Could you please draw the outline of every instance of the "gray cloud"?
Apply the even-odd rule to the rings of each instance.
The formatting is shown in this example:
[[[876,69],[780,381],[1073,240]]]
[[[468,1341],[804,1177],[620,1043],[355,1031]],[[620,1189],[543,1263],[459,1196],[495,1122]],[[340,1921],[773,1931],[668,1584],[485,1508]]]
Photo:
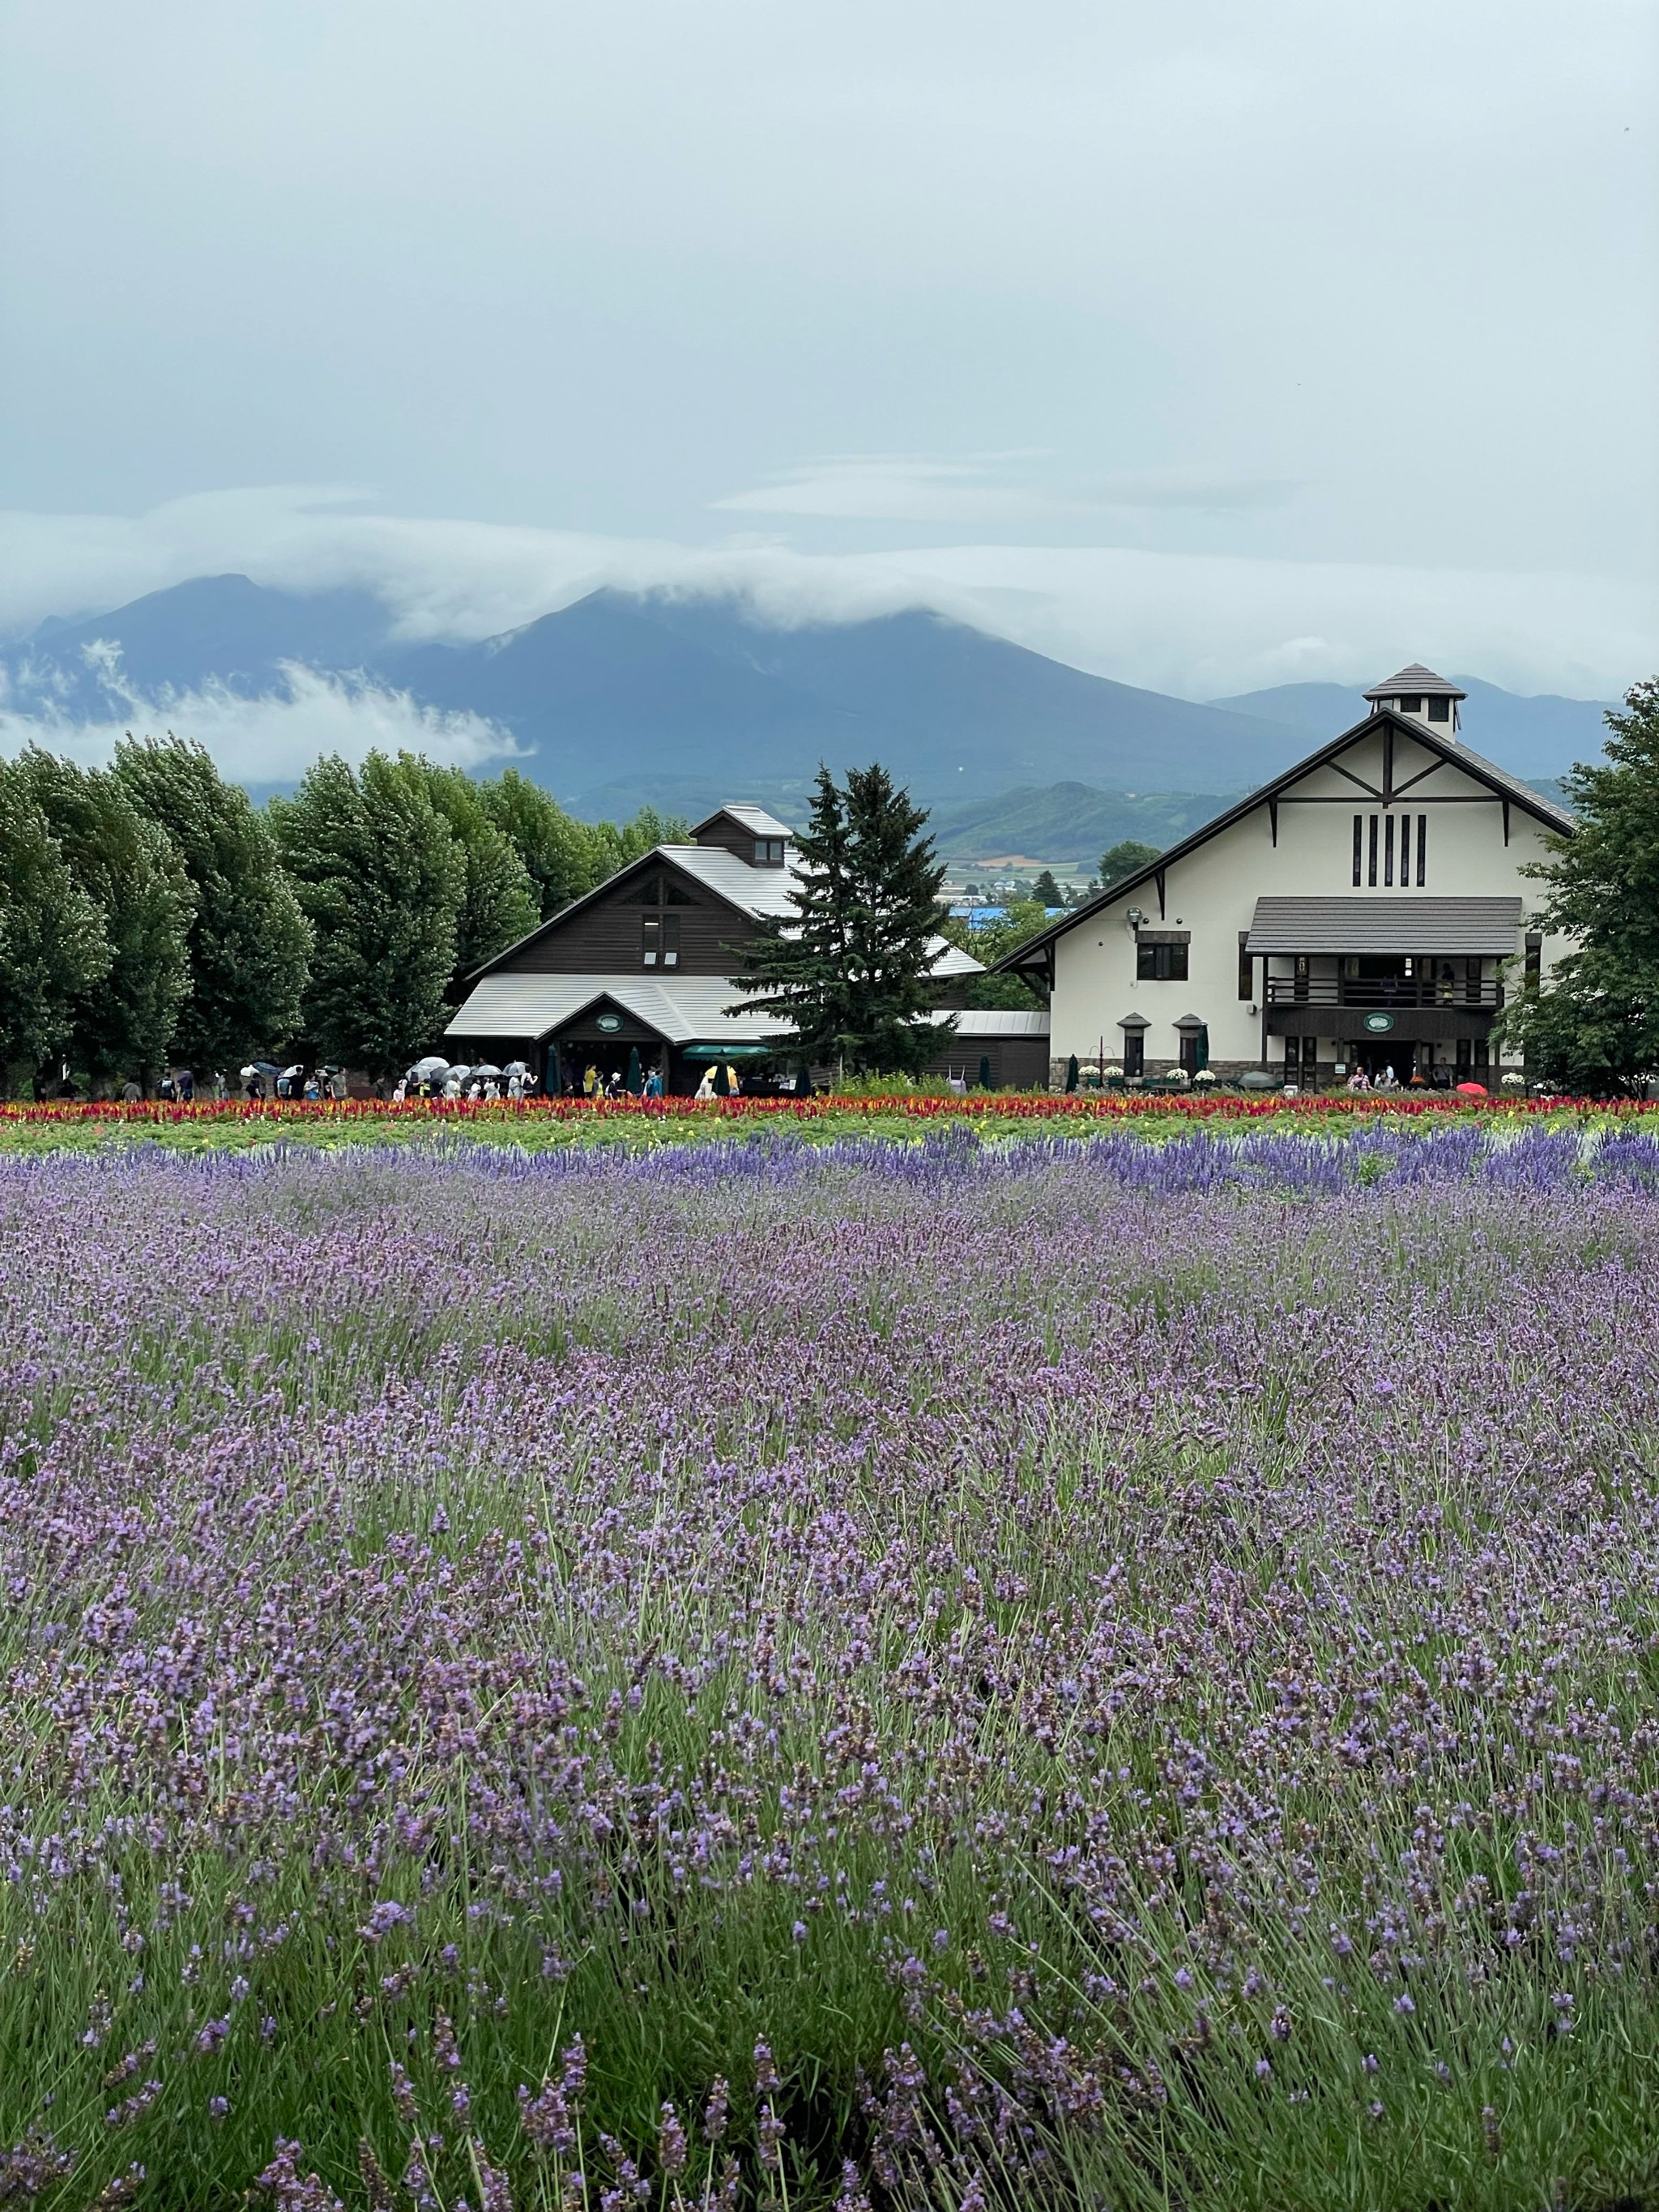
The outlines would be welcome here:
[[[1644,580],[1487,568],[1297,561],[1037,543],[896,545],[879,553],[811,554],[764,538],[697,544],[387,514],[307,492],[265,489],[174,502],[143,517],[0,514],[0,631],[20,634],[48,613],[89,614],[191,575],[238,570],[271,587],[303,591],[348,586],[375,591],[408,638],[481,638],[516,626],[600,587],[742,594],[771,623],[852,620],[926,605],[1116,679],[1199,698],[1300,678],[1368,681],[1413,657],[1520,690],[1605,697],[1659,664],[1659,610]],[[358,733],[398,725],[408,743],[487,752],[489,732],[410,723],[413,707],[350,694],[310,702]],[[198,702],[205,719],[234,742],[242,707],[211,698]],[[292,726],[281,701],[270,703],[270,731]]]

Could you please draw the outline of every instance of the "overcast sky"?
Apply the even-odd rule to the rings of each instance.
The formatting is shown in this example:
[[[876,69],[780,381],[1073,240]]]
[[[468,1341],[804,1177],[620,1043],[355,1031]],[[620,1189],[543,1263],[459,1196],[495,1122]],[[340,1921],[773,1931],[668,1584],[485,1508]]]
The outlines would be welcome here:
[[[6,0],[0,7],[0,629],[100,607],[210,566],[296,583],[367,576],[427,628],[477,634],[605,574],[764,578],[796,601],[933,591],[1087,665],[1197,695],[1298,674],[1364,678],[1417,656],[1534,688],[1604,692],[1655,666],[1658,8],[1638,0]]]

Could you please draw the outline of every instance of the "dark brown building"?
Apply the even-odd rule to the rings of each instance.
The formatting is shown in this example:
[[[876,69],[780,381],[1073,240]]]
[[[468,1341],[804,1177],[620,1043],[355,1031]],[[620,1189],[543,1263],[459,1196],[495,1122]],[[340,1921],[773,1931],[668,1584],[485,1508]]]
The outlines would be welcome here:
[[[631,1048],[645,1067],[659,1066],[667,1091],[693,1091],[712,1060],[763,1066],[791,1057],[790,1033],[772,1018],[747,1010],[733,979],[743,948],[763,920],[790,918],[798,866],[788,828],[758,806],[732,803],[696,824],[691,844],[659,845],[476,971],[469,995],[446,1031],[446,1043],[501,1060],[523,1057],[544,1080],[595,1066],[604,1074],[625,1069]],[[981,1057],[990,1060],[994,1083],[1042,1080],[1047,1066],[1046,1016],[973,1016],[974,1035],[951,1038],[938,1066],[977,1079]],[[933,967],[944,1002],[981,968],[979,962],[939,939]],[[1042,1041],[1029,1034],[1034,1018],[1045,1025]]]

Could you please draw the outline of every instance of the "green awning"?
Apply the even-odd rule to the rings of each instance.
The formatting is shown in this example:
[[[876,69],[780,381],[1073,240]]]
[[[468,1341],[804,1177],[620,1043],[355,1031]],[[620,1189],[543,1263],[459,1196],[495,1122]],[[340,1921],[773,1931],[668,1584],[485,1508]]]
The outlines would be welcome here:
[[[710,1043],[690,1043],[682,1048],[684,1058],[722,1060],[769,1056],[787,1049],[787,1046],[754,1043],[714,1044]]]

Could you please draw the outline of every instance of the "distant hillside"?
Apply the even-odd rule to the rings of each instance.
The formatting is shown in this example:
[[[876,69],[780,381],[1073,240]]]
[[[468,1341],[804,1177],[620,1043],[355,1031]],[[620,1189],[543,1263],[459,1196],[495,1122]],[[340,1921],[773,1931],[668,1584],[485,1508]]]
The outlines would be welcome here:
[[[281,664],[294,661],[319,669],[349,670],[372,665],[386,642],[391,627],[385,606],[371,593],[345,590],[302,596],[265,589],[239,574],[198,579],[142,598],[109,614],[66,623],[49,617],[30,637],[0,648],[0,665],[10,680],[10,702],[27,713],[34,701],[50,698],[64,713],[100,721],[109,718],[112,697],[96,648],[100,642],[119,646],[119,680],[150,697],[193,690],[213,680],[254,697],[278,687]]]
[[[635,598],[605,590],[514,633],[473,646],[421,647],[384,661],[390,676],[423,700],[489,714],[536,748],[542,780],[574,796],[610,782],[720,775],[729,784],[810,777],[821,758],[837,769],[878,758],[927,799],[991,796],[1018,779],[1209,791],[1222,782],[1262,780],[1294,757],[1300,740],[1293,729],[1111,683],[935,614],[917,611],[856,623],[781,629],[762,627],[733,600]]]
[[[1073,786],[1139,807],[1254,787],[1359,717],[1364,701],[1339,685],[1291,685],[1203,705],[1111,682],[923,609],[858,622],[771,628],[736,599],[600,592],[513,631],[475,644],[412,646],[392,640],[387,610],[368,592],[274,592],[235,574],[196,579],[94,618],[46,623],[29,638],[0,648],[0,692],[14,712],[100,722],[188,723],[187,695],[214,684],[249,697],[283,693],[283,665],[363,674],[433,707],[487,716],[516,738],[529,773],[584,814],[629,812],[646,802],[694,815],[741,791],[798,814],[820,760],[838,770],[879,758],[925,802],[953,820],[974,805]],[[1523,776],[1553,777],[1600,746],[1600,708],[1595,702],[1522,698],[1467,678],[1468,741]],[[992,842],[1054,843],[1038,811],[1024,834],[1010,839],[980,824]],[[1121,811],[1104,818],[1162,842],[1150,815]],[[1062,842],[1084,836],[1072,821]]]
[[[1022,787],[960,809],[941,809],[928,825],[940,854],[948,859],[970,860],[1017,854],[1048,861],[1072,861],[1093,869],[1103,851],[1127,837],[1163,848],[1177,842],[1232,803],[1237,794],[1135,793],[1095,789],[1078,782],[1064,782],[1045,787]]]
[[[1556,779],[1577,761],[1599,757],[1607,734],[1602,718],[1610,702],[1544,695],[1518,696],[1475,678],[1457,675],[1452,679],[1469,694],[1462,708],[1461,735],[1473,748],[1528,780]],[[1299,730],[1310,743],[1338,734],[1370,711],[1360,690],[1332,684],[1307,683],[1280,686],[1211,702],[1217,708],[1247,714],[1259,714],[1274,727]]]
[[[0,652],[11,706],[103,722],[125,717],[132,691],[159,707],[212,681],[248,696],[281,690],[280,664],[365,672],[432,706],[473,711],[505,726],[528,752],[530,770],[562,797],[590,807],[593,793],[622,785],[649,797],[676,785],[716,798],[810,780],[821,759],[838,769],[879,758],[928,800],[989,797],[1016,783],[1078,779],[1097,787],[1200,791],[1267,775],[1294,757],[1301,740],[1291,728],[1106,681],[942,617],[921,611],[850,623],[769,629],[731,599],[688,600],[604,591],[513,632],[475,644],[410,646],[392,642],[385,609],[363,592],[283,593],[235,575],[199,579],[73,624],[52,622]],[[119,649],[114,675],[100,645]]]

